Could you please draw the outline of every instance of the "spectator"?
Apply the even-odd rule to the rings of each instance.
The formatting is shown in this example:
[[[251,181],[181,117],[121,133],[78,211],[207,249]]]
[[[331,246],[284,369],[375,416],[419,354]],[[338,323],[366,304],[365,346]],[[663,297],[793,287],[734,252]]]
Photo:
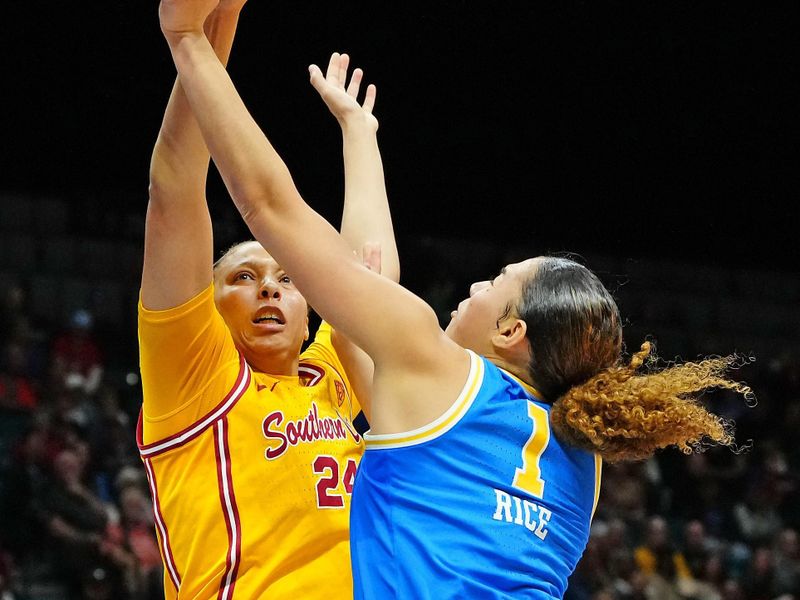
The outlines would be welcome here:
[[[635,561],[639,569],[648,575],[658,574],[669,581],[677,576],[684,577],[690,576],[684,557],[673,549],[666,520],[658,515],[648,519],[644,543],[637,547],[634,552]]]
[[[13,580],[16,575],[16,571],[12,555],[5,549],[0,538],[0,600],[15,600],[15,595],[12,590],[13,586]]]
[[[90,395],[94,393],[100,385],[104,369],[103,356],[100,345],[93,331],[94,320],[93,316],[88,310],[77,310],[71,315],[68,329],[55,336],[52,347],[52,373],[58,386],[70,389],[79,389]]]
[[[715,545],[706,535],[704,526],[702,522],[698,520],[692,520],[685,525],[683,543],[681,550],[683,556],[690,575],[695,578],[701,578],[704,574],[706,564],[710,557]]]
[[[26,293],[18,281],[6,281],[0,290],[0,338],[5,339],[10,339],[20,320],[25,318]]]
[[[35,382],[25,373],[25,356],[23,347],[19,342],[10,341],[3,345],[2,360],[0,364],[0,408],[15,410],[32,411],[37,407],[39,400]]]
[[[793,529],[787,528],[780,531],[775,544],[774,555],[774,561],[775,567],[773,581],[773,592],[776,596],[785,595],[800,595],[800,545],[798,541],[798,532]]]
[[[49,480],[50,467],[48,454],[51,442],[47,427],[44,423],[37,423],[32,426],[18,443],[13,453],[14,457],[11,467],[5,477],[5,492],[2,499],[2,515],[13,515],[14,518],[3,518],[0,522],[2,528],[0,532],[19,561],[25,561],[30,557],[41,555],[44,533],[42,517],[39,506],[39,500],[44,497]]]
[[[721,600],[747,600],[741,584],[737,581],[733,579],[728,579],[723,583],[722,589]]]
[[[54,479],[44,497],[40,500],[47,530],[60,558],[58,565],[61,577],[68,585],[73,595],[78,597],[82,592],[87,565],[93,568],[105,567],[108,562],[104,557],[109,515],[104,505],[83,482],[83,475],[86,459],[74,450],[62,450],[56,458],[54,465]]]
[[[769,488],[761,485],[757,484],[751,486],[745,499],[735,505],[733,512],[741,537],[750,545],[755,546],[767,543],[776,535],[781,526],[781,519],[778,510],[779,499],[774,496]]]
[[[600,508],[602,515],[610,519],[621,519],[629,527],[634,530],[638,529],[644,524],[647,513],[647,486],[641,472],[642,465],[634,463],[627,463],[623,464],[616,464],[606,469],[604,473],[604,483],[602,491],[603,502]]]
[[[135,583],[133,587],[144,598],[156,597],[159,595],[162,573],[162,563],[155,531],[152,503],[148,495],[138,485],[126,485],[120,493],[120,502],[122,509],[122,525],[125,537],[125,544],[135,557],[137,568]]]
[[[774,566],[772,551],[766,547],[759,547],[754,553],[749,568],[744,577],[744,581],[743,586],[748,598],[752,600],[767,600],[772,597]]]

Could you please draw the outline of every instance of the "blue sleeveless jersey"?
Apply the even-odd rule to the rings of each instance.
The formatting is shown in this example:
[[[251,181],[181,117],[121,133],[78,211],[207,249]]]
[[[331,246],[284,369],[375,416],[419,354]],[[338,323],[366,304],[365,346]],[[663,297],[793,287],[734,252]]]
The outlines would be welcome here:
[[[351,508],[351,550],[356,599],[423,599],[562,598],[569,578],[588,541],[590,523],[599,495],[601,464],[600,457],[560,442],[549,430],[549,405],[536,399],[531,388],[470,351],[471,365],[469,377],[458,399],[446,413],[426,427],[402,434],[365,435],[366,451],[357,473]]]

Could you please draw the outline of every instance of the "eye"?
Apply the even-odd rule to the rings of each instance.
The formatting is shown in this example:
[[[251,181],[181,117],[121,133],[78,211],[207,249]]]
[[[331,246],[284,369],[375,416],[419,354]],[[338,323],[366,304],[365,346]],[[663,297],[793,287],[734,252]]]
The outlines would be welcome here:
[[[287,275],[284,275],[278,280],[282,283],[288,284],[292,283],[292,282],[291,278]]]
[[[240,272],[235,275],[233,280],[235,281],[246,280],[254,280],[254,278],[251,273],[247,272]]]

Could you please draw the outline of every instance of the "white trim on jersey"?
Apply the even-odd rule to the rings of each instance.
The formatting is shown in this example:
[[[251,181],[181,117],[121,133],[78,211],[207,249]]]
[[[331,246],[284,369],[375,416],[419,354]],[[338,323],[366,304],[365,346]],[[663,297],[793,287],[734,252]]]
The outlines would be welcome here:
[[[364,435],[367,450],[387,449],[414,446],[427,442],[441,436],[455,426],[467,412],[480,391],[482,385],[484,372],[484,364],[482,359],[472,351],[466,350],[470,357],[470,370],[465,383],[458,397],[446,412],[431,423],[411,431],[387,434],[372,434],[368,432]]]

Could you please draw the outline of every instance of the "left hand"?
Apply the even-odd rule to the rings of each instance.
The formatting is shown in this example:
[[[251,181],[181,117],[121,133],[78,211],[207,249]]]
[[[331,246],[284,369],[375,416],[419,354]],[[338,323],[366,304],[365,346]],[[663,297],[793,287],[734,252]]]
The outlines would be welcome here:
[[[161,0],[159,7],[159,18],[162,31],[167,39],[191,33],[202,33],[205,20],[218,6],[221,0]]]
[[[376,85],[370,84],[367,88],[363,102],[360,106],[357,99],[364,72],[359,68],[354,69],[346,89],[345,85],[349,63],[349,55],[334,52],[331,56],[324,78],[319,67],[313,64],[309,66],[310,81],[341,126],[353,118],[365,118],[367,123],[377,131],[378,121],[372,113],[374,107],[376,95]]]

